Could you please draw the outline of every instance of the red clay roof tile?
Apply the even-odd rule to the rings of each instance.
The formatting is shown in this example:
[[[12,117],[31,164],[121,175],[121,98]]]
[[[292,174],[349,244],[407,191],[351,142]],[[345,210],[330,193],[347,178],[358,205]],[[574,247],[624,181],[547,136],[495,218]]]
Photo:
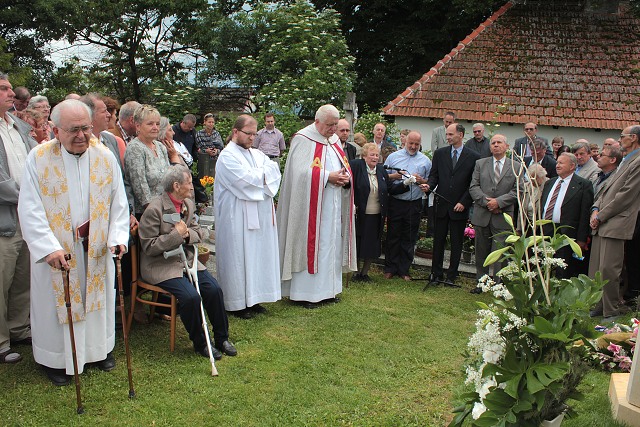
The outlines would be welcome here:
[[[508,103],[509,107],[500,117],[500,123],[523,123],[534,121],[541,125],[610,129],[618,129],[640,122],[640,35],[637,31],[640,21],[626,11],[617,15],[583,11],[584,2],[554,3],[533,0],[520,5],[508,2],[464,39],[417,81],[383,109],[386,115],[440,118],[451,109],[463,120],[490,121],[500,105]]]

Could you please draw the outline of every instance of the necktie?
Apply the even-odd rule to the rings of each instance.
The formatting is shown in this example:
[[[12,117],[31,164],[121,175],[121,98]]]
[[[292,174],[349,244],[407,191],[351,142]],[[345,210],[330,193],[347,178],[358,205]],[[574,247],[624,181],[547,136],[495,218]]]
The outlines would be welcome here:
[[[455,168],[458,158],[458,154],[457,150],[454,149],[453,152],[452,162],[453,168]]]
[[[495,181],[496,183],[499,181],[501,173],[501,165],[500,161],[496,161],[495,168]]]
[[[560,180],[555,189],[552,195],[545,213],[544,219],[547,220],[551,220],[553,216],[553,213],[555,206],[561,187],[563,183],[563,180]]]

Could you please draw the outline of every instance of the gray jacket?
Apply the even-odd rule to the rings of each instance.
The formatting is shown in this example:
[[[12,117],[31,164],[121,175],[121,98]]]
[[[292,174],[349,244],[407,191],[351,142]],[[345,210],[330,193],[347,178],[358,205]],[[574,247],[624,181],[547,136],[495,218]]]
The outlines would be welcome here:
[[[131,213],[135,212],[134,199],[133,192],[131,186],[127,177],[124,172],[124,166],[121,160],[119,153],[118,145],[117,141],[115,137],[112,133],[107,131],[100,132],[101,139],[104,144],[112,153],[115,156],[118,166],[119,164],[124,182],[125,191],[130,208]]]
[[[0,236],[5,237],[11,237],[15,235],[17,226],[17,207],[19,195],[19,189],[18,185],[10,175],[8,165],[7,155],[5,149],[4,142],[0,136]],[[37,145],[37,142],[29,136],[31,126],[10,113],[6,113],[15,121],[15,127],[19,132],[28,152]]]

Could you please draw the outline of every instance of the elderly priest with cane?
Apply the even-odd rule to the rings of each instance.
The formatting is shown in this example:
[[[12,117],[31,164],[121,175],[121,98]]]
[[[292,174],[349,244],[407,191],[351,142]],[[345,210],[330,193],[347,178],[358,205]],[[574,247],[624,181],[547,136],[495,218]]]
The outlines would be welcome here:
[[[78,100],[65,100],[54,108],[51,115],[56,138],[33,149],[27,159],[18,208],[23,234],[31,253],[31,320],[34,360],[41,365],[49,379],[56,385],[69,385],[73,371],[72,349],[74,344],[80,374],[86,364],[94,364],[103,371],[110,371],[116,366],[112,353],[115,343],[115,298],[113,257],[118,247],[120,254],[126,252],[129,235],[129,210],[120,168],[113,154],[92,135],[91,110]],[[61,270],[69,270],[70,300],[75,342],[71,343]],[[72,255],[68,262],[65,258],[66,254]]]

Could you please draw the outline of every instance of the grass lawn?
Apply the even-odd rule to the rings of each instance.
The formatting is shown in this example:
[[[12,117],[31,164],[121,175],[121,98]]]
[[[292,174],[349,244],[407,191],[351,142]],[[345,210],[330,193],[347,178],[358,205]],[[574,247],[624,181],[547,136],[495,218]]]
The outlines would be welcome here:
[[[456,396],[464,391],[463,352],[474,325],[477,299],[488,301],[489,297],[470,294],[471,280],[461,289],[433,287],[422,293],[424,281],[383,280],[375,270],[372,284],[352,283],[342,294],[340,303],[309,311],[286,301],[266,305],[270,313],[248,320],[230,318],[230,334],[240,354],[236,357],[225,357],[217,363],[219,377],[211,377],[209,361],[194,353],[183,326],[179,321],[175,354],[169,353],[169,324],[159,319],[150,325],[134,324],[130,336],[133,359],[133,375],[137,396],[129,401],[126,362],[120,332],[116,345],[117,368],[109,374],[90,368],[81,377],[85,415],[75,415],[75,387],[54,387],[36,365],[28,347],[18,347],[25,359],[16,365],[0,365],[2,396],[0,400],[0,425],[25,425],[212,426],[329,426],[340,425],[377,426],[444,426],[450,419]],[[582,384],[587,399],[577,405],[580,416],[564,422],[562,426],[616,426],[611,417],[607,395],[609,375],[594,370]],[[427,277],[427,272],[417,271],[413,275]]]

